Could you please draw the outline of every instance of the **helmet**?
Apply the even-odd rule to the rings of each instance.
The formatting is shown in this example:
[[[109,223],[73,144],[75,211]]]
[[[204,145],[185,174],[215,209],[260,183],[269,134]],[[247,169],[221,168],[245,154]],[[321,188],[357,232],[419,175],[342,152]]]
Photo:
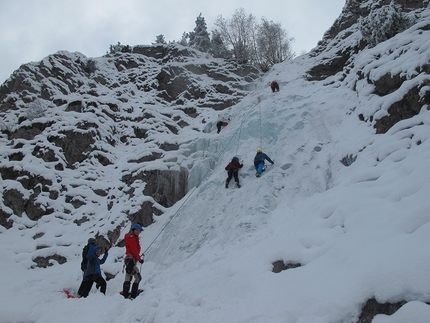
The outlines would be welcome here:
[[[142,231],[143,229],[141,225],[137,223],[135,225],[134,223],[131,227],[131,231],[132,230],[138,229]]]
[[[233,159],[235,159],[239,161],[239,157],[238,156],[234,156]]]
[[[257,153],[262,153],[262,151],[263,150],[259,149],[258,148]]]

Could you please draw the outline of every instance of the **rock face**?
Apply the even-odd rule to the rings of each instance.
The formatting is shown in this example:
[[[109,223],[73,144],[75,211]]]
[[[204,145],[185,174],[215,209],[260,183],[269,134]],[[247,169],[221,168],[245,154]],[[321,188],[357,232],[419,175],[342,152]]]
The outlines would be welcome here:
[[[428,38],[430,27],[429,18],[424,10],[429,4],[429,0],[384,0],[372,1],[348,0],[340,16],[326,33],[318,45],[310,54],[315,60],[316,64],[309,69],[307,77],[310,81],[317,81],[330,82],[330,78],[343,79],[346,85],[356,74],[362,80],[373,87],[373,92],[365,95],[378,95],[381,99],[381,106],[388,105],[382,101],[390,102],[388,108],[377,109],[359,115],[363,121],[372,123],[377,133],[385,133],[400,120],[410,118],[419,113],[422,108],[430,104],[429,77],[430,63],[426,54],[428,43],[423,42],[420,48],[411,47],[412,40]],[[364,33],[366,21],[376,21],[380,18],[382,25],[388,18],[399,23],[387,26],[383,36],[376,39],[369,39]],[[380,47],[385,46],[383,40],[396,37],[403,43],[397,44],[395,51],[388,48],[382,57]],[[422,52],[422,60],[407,61],[407,51],[417,51]],[[397,61],[390,69],[383,66],[384,60]],[[402,40],[401,31],[413,35],[406,41]],[[364,54],[372,55],[369,59],[359,61],[358,58]],[[349,85],[359,93],[360,87],[356,82]],[[382,43],[376,45],[373,55],[371,48],[375,46],[374,41]]]
[[[78,226],[97,218],[110,223],[102,235],[110,236],[129,219],[147,226],[153,222],[153,216],[162,214],[165,208],[171,206],[187,193],[188,172],[193,167],[192,151],[177,139],[178,133],[187,131],[193,138],[206,131],[208,121],[205,112],[209,110],[223,110],[237,103],[245,96],[261,73],[252,67],[212,58],[205,54],[179,45],[134,46],[124,53],[120,52],[99,58],[90,59],[79,53],[59,52],[45,58],[39,62],[22,65],[0,88],[1,144],[4,148],[0,165],[2,201],[0,208],[0,224],[7,228],[11,226],[15,218],[25,216],[34,222],[49,214],[57,218],[71,218]],[[192,118],[200,121],[201,129],[189,129]],[[185,151],[189,159],[178,160],[181,151]],[[42,165],[42,172],[31,165]]]

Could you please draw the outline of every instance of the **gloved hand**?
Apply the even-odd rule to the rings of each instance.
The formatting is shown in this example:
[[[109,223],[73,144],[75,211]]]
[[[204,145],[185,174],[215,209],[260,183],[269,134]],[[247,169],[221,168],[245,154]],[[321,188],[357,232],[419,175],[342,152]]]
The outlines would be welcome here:
[[[138,262],[142,264],[144,263],[144,260],[142,259]]]

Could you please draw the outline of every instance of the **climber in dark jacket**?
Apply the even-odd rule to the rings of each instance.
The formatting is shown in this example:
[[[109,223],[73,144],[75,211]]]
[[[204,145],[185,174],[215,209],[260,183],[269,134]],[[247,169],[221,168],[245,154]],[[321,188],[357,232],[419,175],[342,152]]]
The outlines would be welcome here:
[[[102,247],[93,245],[90,246],[87,256],[88,261],[87,263],[87,267],[85,271],[83,280],[82,285],[83,285],[79,295],[83,297],[87,297],[91,289],[94,282],[96,282],[96,287],[99,288],[100,286],[100,291],[105,295],[107,283],[102,276],[101,273],[100,265],[104,263],[109,255],[107,249],[101,261],[99,258],[102,253]]]
[[[230,118],[219,114],[218,117],[217,126],[217,134],[219,134],[222,128],[227,126],[228,124],[227,120],[228,121],[230,121]]]
[[[96,246],[96,239],[92,238],[91,237],[88,241],[87,245],[83,248],[82,253],[81,269],[83,274],[83,278],[85,276],[85,272],[87,268],[88,261],[87,257],[89,249],[92,246]],[[86,281],[83,280],[78,290],[78,295],[81,295],[84,288],[86,288]]]
[[[272,81],[270,85],[272,92],[278,91],[279,93],[279,85],[276,81]]]
[[[241,187],[239,183],[238,172],[239,169],[243,167],[243,163],[241,163],[240,164],[239,159],[236,155],[231,161],[225,168],[226,171],[227,169],[228,175],[228,176],[226,180],[225,187],[228,188],[229,183],[232,177],[234,176],[235,181],[238,188],[240,188]]]
[[[256,177],[260,177],[264,168],[265,163],[265,159],[273,165],[274,163],[265,153],[264,154],[260,148],[259,150],[258,148],[257,153],[254,159],[254,164],[256,171]]]

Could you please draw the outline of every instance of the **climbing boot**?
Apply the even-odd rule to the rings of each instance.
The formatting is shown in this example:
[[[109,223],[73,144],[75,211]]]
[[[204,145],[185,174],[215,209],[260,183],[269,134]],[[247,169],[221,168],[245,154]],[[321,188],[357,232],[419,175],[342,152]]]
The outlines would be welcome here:
[[[237,187],[240,188],[242,186],[238,183],[240,182],[236,182]]]
[[[132,288],[131,294],[131,298],[136,298],[138,295],[138,291],[139,283],[133,283]]]
[[[122,294],[124,298],[128,298],[129,297],[130,283],[131,282],[124,282],[123,285],[123,292]]]

